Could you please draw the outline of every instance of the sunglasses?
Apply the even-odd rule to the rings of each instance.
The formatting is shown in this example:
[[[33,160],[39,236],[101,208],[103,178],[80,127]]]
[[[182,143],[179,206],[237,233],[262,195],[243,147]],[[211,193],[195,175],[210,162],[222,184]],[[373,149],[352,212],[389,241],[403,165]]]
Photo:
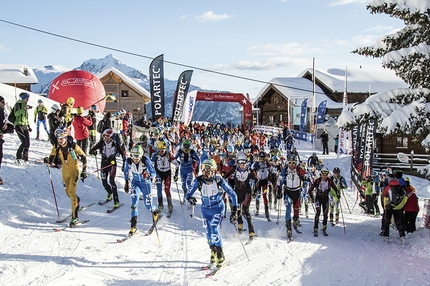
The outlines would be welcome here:
[[[183,145],[184,150],[185,149],[189,149],[190,147],[190,145]]]
[[[288,164],[291,165],[296,165],[296,162],[292,161],[289,161]]]

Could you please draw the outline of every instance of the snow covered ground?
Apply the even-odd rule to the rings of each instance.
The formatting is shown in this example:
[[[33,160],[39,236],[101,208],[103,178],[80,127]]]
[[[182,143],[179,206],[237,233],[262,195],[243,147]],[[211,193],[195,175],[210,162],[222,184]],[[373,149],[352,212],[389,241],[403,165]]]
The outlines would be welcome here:
[[[400,245],[397,231],[391,230],[391,240],[389,244],[384,243],[379,235],[380,229],[380,219],[365,216],[355,202],[355,194],[350,188],[345,192],[351,212],[342,204],[344,225],[328,226],[328,236],[313,237],[313,211],[310,207],[310,218],[301,217],[302,235],[293,233],[294,242],[287,243],[285,226],[283,218],[284,210],[277,226],[277,211],[271,210],[272,222],[268,222],[261,216],[253,216],[257,237],[253,243],[243,248],[241,241],[247,241],[247,234],[243,233],[239,239],[228,219],[223,221],[222,228],[225,254],[228,265],[210,279],[200,268],[208,262],[210,253],[200,219],[200,209],[196,208],[196,218],[190,218],[190,211],[185,204],[183,211],[178,203],[178,193],[173,182],[174,214],[169,220],[165,215],[158,224],[159,245],[155,231],[151,236],[140,235],[122,244],[115,242],[129,231],[130,201],[129,195],[123,192],[123,176],[119,173],[117,180],[120,191],[120,200],[126,205],[110,215],[105,212],[111,205],[100,206],[96,203],[105,198],[106,193],[95,174],[91,174],[83,183],[79,180],[78,191],[82,205],[95,202],[93,206],[80,213],[80,220],[90,219],[87,224],[61,232],[54,232],[52,228],[63,226],[56,223],[57,215],[47,168],[36,161],[48,155],[50,148],[49,142],[32,140],[30,150],[31,164],[25,167],[14,166],[13,162],[19,141],[16,135],[5,135],[4,158],[0,175],[6,183],[0,189],[0,285],[217,285],[415,285],[430,285],[430,231],[422,227],[421,211],[418,217],[418,231],[407,237],[407,245]],[[69,200],[62,187],[60,170],[52,170],[52,177],[61,217],[70,214]],[[332,154],[319,157],[332,170],[335,166],[339,167],[349,183],[350,156],[338,159]],[[412,183],[417,189],[422,211],[424,198],[430,198],[430,189],[428,180],[412,177]],[[150,228],[151,214],[140,204],[138,228],[143,231]],[[302,143],[296,146],[302,158],[306,158],[313,152],[310,145]],[[96,169],[94,158],[89,158],[88,174]]]

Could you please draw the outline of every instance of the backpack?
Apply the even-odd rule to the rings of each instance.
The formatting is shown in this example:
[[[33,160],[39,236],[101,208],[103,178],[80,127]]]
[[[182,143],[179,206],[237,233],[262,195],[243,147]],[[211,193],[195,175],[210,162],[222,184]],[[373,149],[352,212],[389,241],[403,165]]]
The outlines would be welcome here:
[[[13,124],[14,124],[14,123],[16,119],[15,114],[14,116],[15,110],[15,105],[10,112],[8,116],[8,121]]]
[[[106,120],[100,120],[97,125],[97,131],[98,133],[102,133],[104,131],[105,121]]]
[[[405,187],[400,185],[395,185],[397,186],[391,186],[392,195],[392,199],[389,205],[390,206],[391,206],[393,210],[401,210],[404,206],[406,203],[408,199],[407,193]]]

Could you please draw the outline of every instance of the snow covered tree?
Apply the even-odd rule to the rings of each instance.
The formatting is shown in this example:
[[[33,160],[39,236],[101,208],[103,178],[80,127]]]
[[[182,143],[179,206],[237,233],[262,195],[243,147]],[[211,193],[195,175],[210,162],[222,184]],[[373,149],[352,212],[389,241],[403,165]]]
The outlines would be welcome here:
[[[356,105],[341,115],[338,125],[348,129],[355,124],[365,122],[371,118],[377,120],[380,132],[387,134],[406,134],[411,136],[414,141],[419,142],[429,150],[430,146],[430,43],[430,0],[373,0],[367,7],[371,14],[385,14],[400,19],[405,23],[405,27],[395,33],[383,36],[372,46],[358,48],[352,52],[354,53],[375,58],[382,58],[382,66],[392,70],[409,85],[411,89],[401,89],[393,90],[369,97],[363,104]]]

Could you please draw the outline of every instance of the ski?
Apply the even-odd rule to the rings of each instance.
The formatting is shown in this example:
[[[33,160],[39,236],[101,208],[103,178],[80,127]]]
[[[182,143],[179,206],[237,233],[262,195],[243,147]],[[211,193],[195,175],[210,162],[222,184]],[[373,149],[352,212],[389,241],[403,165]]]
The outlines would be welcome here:
[[[201,267],[201,270],[210,270],[215,264],[215,262],[211,263],[210,263],[206,265]]]
[[[159,214],[158,216],[158,220],[152,224],[152,225],[146,234],[146,236],[147,236],[151,235],[155,228],[158,222],[158,221],[164,216]]]
[[[66,217],[62,219],[58,220],[55,221],[58,223],[62,223],[66,221],[67,219],[71,218],[72,215],[71,214]],[[78,212],[82,211],[95,204],[96,203],[91,203],[91,204],[84,206],[78,209]]]
[[[206,279],[207,278],[214,276],[219,271],[227,265],[228,265],[228,262],[224,262],[224,263],[219,266],[218,266],[213,270],[205,275]]]
[[[113,200],[103,200],[105,201],[100,201],[99,200],[98,205],[102,205],[101,206],[106,204],[111,201]]]
[[[70,224],[63,228],[54,228],[53,230],[56,232],[60,232],[70,228],[74,228],[82,225],[90,221],[88,220],[83,220],[85,221],[80,221],[76,224],[72,226]]]
[[[124,205],[124,203],[120,203],[118,207],[110,208],[107,210],[107,213],[112,213],[113,212]]]
[[[302,232],[297,228],[299,227],[295,226],[293,228],[297,234],[302,234]]]
[[[128,234],[122,238],[118,239],[117,240],[118,243],[122,243],[136,236],[141,232],[137,231],[132,235]]]

